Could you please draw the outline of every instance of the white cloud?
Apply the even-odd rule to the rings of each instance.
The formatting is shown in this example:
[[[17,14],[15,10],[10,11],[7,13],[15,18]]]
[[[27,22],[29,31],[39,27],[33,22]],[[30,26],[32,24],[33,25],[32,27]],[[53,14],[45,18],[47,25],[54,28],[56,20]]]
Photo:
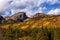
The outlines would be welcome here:
[[[10,4],[8,3],[12,0],[0,0],[0,11],[2,11],[8,9],[8,8]]]
[[[51,2],[49,3],[52,5],[56,3],[60,3],[60,1],[58,0],[47,0],[47,3]]]
[[[56,10],[52,10],[47,13],[50,14],[56,15],[60,14],[60,9],[54,9]]]
[[[12,15],[16,12],[23,11],[24,11],[31,14],[33,14],[34,11],[34,13],[37,12],[44,12],[41,10],[48,9],[46,7],[40,8],[41,4],[47,2],[45,3],[50,3],[52,5],[56,3],[60,3],[60,1],[56,0],[0,0],[0,14],[6,15],[7,14],[8,16],[7,11],[8,13],[11,9]],[[36,10],[35,11],[31,9],[36,8]],[[28,14],[28,15],[29,15],[30,14]]]

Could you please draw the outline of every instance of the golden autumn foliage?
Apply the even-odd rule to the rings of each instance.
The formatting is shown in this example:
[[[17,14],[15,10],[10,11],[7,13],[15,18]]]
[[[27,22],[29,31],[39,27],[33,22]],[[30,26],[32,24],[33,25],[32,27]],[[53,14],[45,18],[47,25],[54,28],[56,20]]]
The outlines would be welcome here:
[[[29,27],[31,28],[35,28],[48,27],[52,27],[59,26],[60,24],[60,16],[56,16],[55,18],[55,16],[47,17],[40,18],[40,16],[35,18],[34,18],[24,22],[20,22],[11,24],[4,24],[1,26],[0,27],[5,28],[11,27],[10,26],[14,28],[18,28],[25,29]]]

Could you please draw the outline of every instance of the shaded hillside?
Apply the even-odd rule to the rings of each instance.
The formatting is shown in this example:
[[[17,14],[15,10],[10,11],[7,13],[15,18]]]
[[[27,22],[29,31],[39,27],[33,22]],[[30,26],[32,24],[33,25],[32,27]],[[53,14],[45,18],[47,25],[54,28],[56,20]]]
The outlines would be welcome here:
[[[60,15],[48,15],[40,13],[35,14],[37,15],[31,16],[31,18],[29,18],[29,20],[22,22],[15,23],[11,24],[5,24],[0,27],[5,28],[7,28],[11,26],[12,27],[17,27],[23,29],[25,29],[29,27],[32,28],[38,28],[45,27],[52,28],[58,26],[60,26]]]
[[[4,23],[5,18],[3,18],[0,14],[0,24]]]

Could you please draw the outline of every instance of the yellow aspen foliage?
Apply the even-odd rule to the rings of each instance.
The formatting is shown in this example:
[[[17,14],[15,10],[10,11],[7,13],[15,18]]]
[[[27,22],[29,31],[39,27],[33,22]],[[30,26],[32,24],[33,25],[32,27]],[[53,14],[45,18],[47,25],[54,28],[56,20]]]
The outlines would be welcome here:
[[[24,26],[21,26],[21,29],[26,30],[24,29],[28,28],[28,25]]]
[[[38,21],[33,24],[35,25],[32,25],[32,28],[37,28],[38,26]]]
[[[45,26],[47,25],[50,24],[50,22],[46,22],[42,25]]]
[[[6,25],[1,26],[1,28],[5,28],[8,29],[10,25],[10,24]]]

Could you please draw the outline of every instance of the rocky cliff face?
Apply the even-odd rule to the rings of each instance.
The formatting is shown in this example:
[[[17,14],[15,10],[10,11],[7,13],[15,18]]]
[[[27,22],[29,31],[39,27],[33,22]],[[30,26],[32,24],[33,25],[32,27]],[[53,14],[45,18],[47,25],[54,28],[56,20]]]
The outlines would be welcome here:
[[[6,18],[3,18],[0,14],[0,23],[3,23],[5,19]]]
[[[5,20],[9,22],[13,21],[20,22],[21,20],[21,22],[28,18],[25,12],[17,12],[19,13],[15,13],[15,14],[11,16],[7,16],[6,15]]]
[[[11,16],[11,19],[16,20],[24,20],[28,18],[26,14],[27,13],[21,12],[19,12]]]

